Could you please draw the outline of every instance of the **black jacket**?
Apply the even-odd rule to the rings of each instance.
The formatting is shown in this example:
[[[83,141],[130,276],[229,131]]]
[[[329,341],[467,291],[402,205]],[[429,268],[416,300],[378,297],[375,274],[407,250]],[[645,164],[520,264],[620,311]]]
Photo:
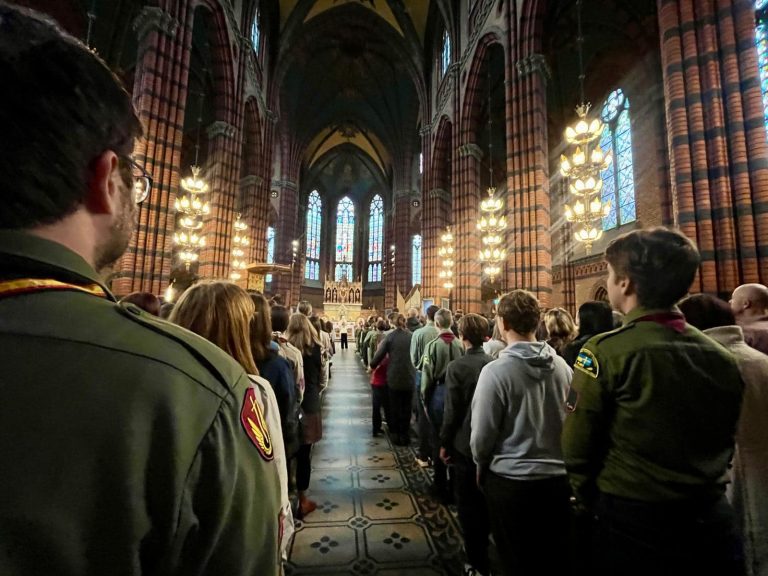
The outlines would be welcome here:
[[[483,351],[482,347],[468,349],[466,354],[457,358],[448,364],[445,378],[447,389],[443,421],[440,436],[442,446],[450,451],[455,450],[471,460],[472,456],[469,443],[470,437],[471,404],[480,373],[483,367],[494,359]]]
[[[370,364],[370,368],[375,368],[389,353],[390,359],[387,369],[387,384],[390,389],[398,391],[414,390],[415,372],[410,357],[410,346],[412,334],[408,330],[400,328],[388,334],[379,346]]]

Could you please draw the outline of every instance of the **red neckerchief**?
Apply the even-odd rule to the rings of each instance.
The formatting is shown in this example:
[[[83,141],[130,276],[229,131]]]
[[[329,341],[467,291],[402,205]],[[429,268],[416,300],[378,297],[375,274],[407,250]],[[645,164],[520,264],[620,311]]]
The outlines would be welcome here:
[[[640,317],[634,320],[635,322],[650,321],[672,329],[678,333],[683,333],[686,326],[685,316],[679,312],[670,312],[655,313]]]

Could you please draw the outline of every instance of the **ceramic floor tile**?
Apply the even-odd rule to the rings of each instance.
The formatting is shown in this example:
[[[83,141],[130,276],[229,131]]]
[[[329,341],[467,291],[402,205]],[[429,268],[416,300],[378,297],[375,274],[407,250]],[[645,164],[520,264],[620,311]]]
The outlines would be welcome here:
[[[351,348],[334,356],[333,377],[323,399],[323,438],[313,449],[310,495],[319,507],[298,524],[286,569],[287,576],[452,576],[461,574],[464,560],[460,535],[454,512],[431,499],[427,494],[431,470],[419,468],[415,462],[414,447],[394,447],[386,435],[371,437],[370,379]]]

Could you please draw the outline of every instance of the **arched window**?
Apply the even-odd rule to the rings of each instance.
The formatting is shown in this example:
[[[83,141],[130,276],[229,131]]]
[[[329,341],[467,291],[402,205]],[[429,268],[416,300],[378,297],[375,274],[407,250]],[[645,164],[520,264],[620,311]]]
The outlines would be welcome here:
[[[275,245],[275,228],[271,226],[267,228],[267,247],[266,262],[270,264],[274,263]],[[267,274],[265,278],[265,283],[272,283],[272,274]]]
[[[413,236],[412,241],[412,285],[421,284],[422,250],[422,236],[418,234]]]
[[[369,219],[368,280],[370,282],[380,282],[382,278],[382,261],[383,225],[383,200],[378,194],[373,197],[370,207]]]
[[[336,226],[336,255],[335,280],[339,281],[345,276],[348,281],[353,281],[352,266],[354,254],[354,229],[355,223],[354,206],[352,202],[348,197],[344,197],[339,202],[337,207]]]
[[[768,0],[756,0],[755,4],[756,16],[756,43],[758,55],[758,63],[760,75],[764,114],[764,122],[768,131]]]
[[[251,34],[251,40],[254,51],[258,54],[259,50],[260,38],[260,11],[257,9],[252,27]]]
[[[451,63],[451,44],[450,37],[447,30],[444,30],[442,40],[441,63],[441,73],[443,77],[446,73],[448,68]]]
[[[606,124],[600,140],[600,146],[605,153],[612,152],[613,162],[601,175],[603,181],[602,198],[603,203],[610,203],[610,212],[603,218],[602,227],[607,230],[635,221],[636,215],[631,130],[629,111],[630,104],[620,88],[610,94],[603,104],[601,118]]]
[[[320,196],[317,190],[313,190],[309,197],[306,226],[306,254],[305,279],[314,280],[320,280],[319,266],[321,235],[322,203]]]

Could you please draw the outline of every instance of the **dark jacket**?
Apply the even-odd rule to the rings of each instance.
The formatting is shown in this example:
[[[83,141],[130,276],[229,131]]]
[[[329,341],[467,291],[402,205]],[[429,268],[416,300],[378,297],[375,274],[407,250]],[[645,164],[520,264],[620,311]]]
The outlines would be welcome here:
[[[256,364],[261,376],[269,382],[275,394],[279,410],[284,443],[287,457],[291,456],[299,449],[299,406],[296,395],[296,388],[292,368],[286,359],[280,356],[277,350],[270,349],[268,358]]]
[[[304,397],[301,406],[303,411],[307,414],[312,414],[319,413],[321,409],[321,400],[320,396],[321,390],[321,385],[322,355],[320,345],[316,344],[310,354],[303,353],[305,385]]]
[[[562,352],[561,355],[569,366],[573,368],[579,353],[581,349],[593,335],[591,333],[586,335],[580,335],[566,346]]]
[[[62,245],[18,232],[0,231],[0,282],[16,279],[53,279],[73,285],[67,288],[10,293],[5,284],[0,295],[0,410],[0,574],[50,573],[65,576],[88,574],[184,574],[241,576],[278,573],[280,486],[268,429],[262,423],[249,379],[239,365],[216,346],[189,331],[152,316],[132,305],[119,305],[84,259]],[[95,293],[77,287],[96,286]]]
[[[398,391],[413,390],[414,376],[414,368],[410,360],[410,347],[412,334],[408,330],[399,328],[387,335],[378,348],[370,364],[371,368],[375,368],[389,353],[390,360],[387,372],[387,383],[390,389]]]
[[[406,328],[412,333],[423,326],[417,317],[409,317],[406,323]]]
[[[471,404],[480,372],[484,366],[493,360],[481,347],[468,349],[464,356],[459,357],[448,364],[445,378],[447,389],[442,429],[440,434],[441,446],[449,450],[455,450],[471,460],[470,437]]]

